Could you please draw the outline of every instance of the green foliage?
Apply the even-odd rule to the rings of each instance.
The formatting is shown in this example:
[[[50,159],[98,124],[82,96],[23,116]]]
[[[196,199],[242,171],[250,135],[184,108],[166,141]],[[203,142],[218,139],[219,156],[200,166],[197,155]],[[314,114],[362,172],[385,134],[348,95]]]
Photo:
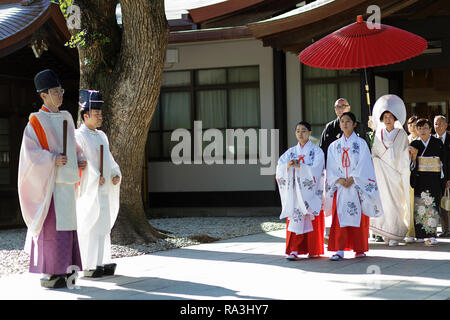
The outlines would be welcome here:
[[[97,45],[103,46],[106,44],[111,42],[111,39],[107,36],[106,36],[101,33],[97,32],[90,33],[85,29],[81,31],[72,36],[70,40],[65,44],[65,46],[69,46],[71,48],[77,48],[75,47],[86,48],[88,45],[93,46],[99,46]]]
[[[102,33],[95,32],[93,33],[92,33],[91,37],[90,37],[93,43],[94,44],[98,44],[102,46],[106,44],[111,42],[110,38],[102,34]]]
[[[86,29],[84,29],[72,35],[69,41],[64,45],[73,49],[78,48],[86,48],[92,46],[92,47],[103,46],[111,42],[110,38],[99,32],[91,32]],[[68,9],[73,4],[73,0],[51,0],[55,3],[60,5],[60,8],[66,20],[68,19],[69,15]],[[93,57],[86,57],[83,63],[87,66],[93,66],[95,61]],[[105,64],[107,62],[103,61]]]
[[[72,35],[70,40],[66,43],[65,42],[65,46],[69,46],[70,48],[74,48],[78,47],[85,48],[86,46],[86,35],[87,31],[86,30],[82,30],[74,35]]]
[[[94,63],[91,58],[87,57],[84,59],[84,65],[89,66],[93,66],[94,64]]]
[[[367,133],[366,131],[366,135],[369,142],[369,146],[371,150],[372,147],[374,142],[375,135],[375,132],[373,131],[368,131]]]
[[[73,0],[52,0],[52,2],[60,5],[60,8],[63,14],[66,19],[68,18],[68,13],[67,11],[69,7],[73,4]]]

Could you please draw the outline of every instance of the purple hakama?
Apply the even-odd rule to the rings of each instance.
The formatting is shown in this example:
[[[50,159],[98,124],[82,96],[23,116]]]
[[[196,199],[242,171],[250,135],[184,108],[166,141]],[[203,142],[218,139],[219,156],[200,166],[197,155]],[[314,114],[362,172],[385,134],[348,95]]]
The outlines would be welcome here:
[[[68,273],[68,267],[74,265],[78,266],[81,271],[82,267],[77,231],[76,230],[70,231],[56,231],[56,217],[53,198],[52,198],[48,213],[38,238],[38,248],[37,265],[34,265],[34,241],[31,245],[30,262],[29,272],[34,273],[39,273],[55,275],[60,275]]]

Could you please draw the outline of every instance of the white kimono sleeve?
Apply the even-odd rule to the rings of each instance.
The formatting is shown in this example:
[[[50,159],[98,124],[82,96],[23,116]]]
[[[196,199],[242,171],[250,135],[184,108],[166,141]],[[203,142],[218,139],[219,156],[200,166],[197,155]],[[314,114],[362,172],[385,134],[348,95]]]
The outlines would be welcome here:
[[[328,147],[327,159],[326,172],[325,187],[325,191],[324,208],[323,208],[326,216],[332,216],[332,206],[335,192],[339,189],[340,185],[336,181],[341,178],[345,178],[345,174],[340,170],[339,162],[337,162],[342,160],[337,158],[335,148],[335,144],[333,143]]]
[[[289,218],[290,222],[287,230],[297,234],[301,234],[313,231],[312,221],[315,215],[320,214],[322,190],[320,190],[324,159],[322,150],[318,155],[314,154],[314,158],[313,163],[308,164],[302,164],[300,168],[287,168],[288,162],[291,160],[294,148],[290,148],[280,159],[277,168],[276,177],[279,188],[280,196],[282,204],[282,211],[280,215],[280,219]]]
[[[363,214],[370,217],[378,217],[383,215],[383,211],[379,194],[373,163],[369,149],[366,143],[362,140],[359,141],[360,151],[360,157],[357,166],[352,172],[355,183],[354,182],[355,187],[358,192],[361,204]]]
[[[23,218],[31,235],[37,237],[41,230],[49,208],[55,184],[56,170],[55,161],[56,155],[42,148],[33,128],[29,122],[25,129],[20,152],[18,176],[18,191],[20,204]]]
[[[109,194],[110,213],[111,223],[111,228],[113,227],[118,215],[119,210],[120,206],[120,188],[122,180],[122,176],[119,165],[115,161],[111,152],[109,152],[109,159],[111,166],[111,172]],[[120,179],[119,181],[115,186],[112,182],[112,178],[119,175]],[[106,141],[107,139],[105,134]]]

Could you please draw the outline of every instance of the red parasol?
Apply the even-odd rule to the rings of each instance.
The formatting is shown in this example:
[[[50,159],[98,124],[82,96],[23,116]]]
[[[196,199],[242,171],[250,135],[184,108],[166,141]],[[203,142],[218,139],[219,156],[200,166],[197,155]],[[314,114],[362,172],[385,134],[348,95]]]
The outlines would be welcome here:
[[[356,22],[342,28],[326,36],[303,50],[299,55],[299,60],[303,63],[309,66],[325,69],[358,69],[391,64],[399,62],[416,56],[422,53],[427,47],[427,41],[421,37],[404,30],[387,25],[379,24],[374,28],[370,30],[370,25],[375,25],[364,22],[362,16],[358,16]],[[366,77],[366,88],[367,100],[370,110],[369,90]]]

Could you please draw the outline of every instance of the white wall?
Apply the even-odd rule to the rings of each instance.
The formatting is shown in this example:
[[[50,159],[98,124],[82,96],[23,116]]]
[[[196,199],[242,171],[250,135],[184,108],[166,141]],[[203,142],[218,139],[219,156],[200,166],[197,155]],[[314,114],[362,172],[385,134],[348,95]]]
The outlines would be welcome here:
[[[273,64],[272,47],[263,47],[261,41],[252,39],[225,41],[169,45],[169,48],[178,48],[179,62],[167,67],[165,71],[178,70],[186,70],[221,67],[228,67],[254,65],[259,65],[260,79],[261,128],[270,129],[274,128]],[[273,175],[264,176],[260,174],[261,165],[240,164],[226,165],[187,164],[175,165],[171,162],[150,162],[148,169],[149,192],[217,191],[260,191],[275,190],[275,181]]]

